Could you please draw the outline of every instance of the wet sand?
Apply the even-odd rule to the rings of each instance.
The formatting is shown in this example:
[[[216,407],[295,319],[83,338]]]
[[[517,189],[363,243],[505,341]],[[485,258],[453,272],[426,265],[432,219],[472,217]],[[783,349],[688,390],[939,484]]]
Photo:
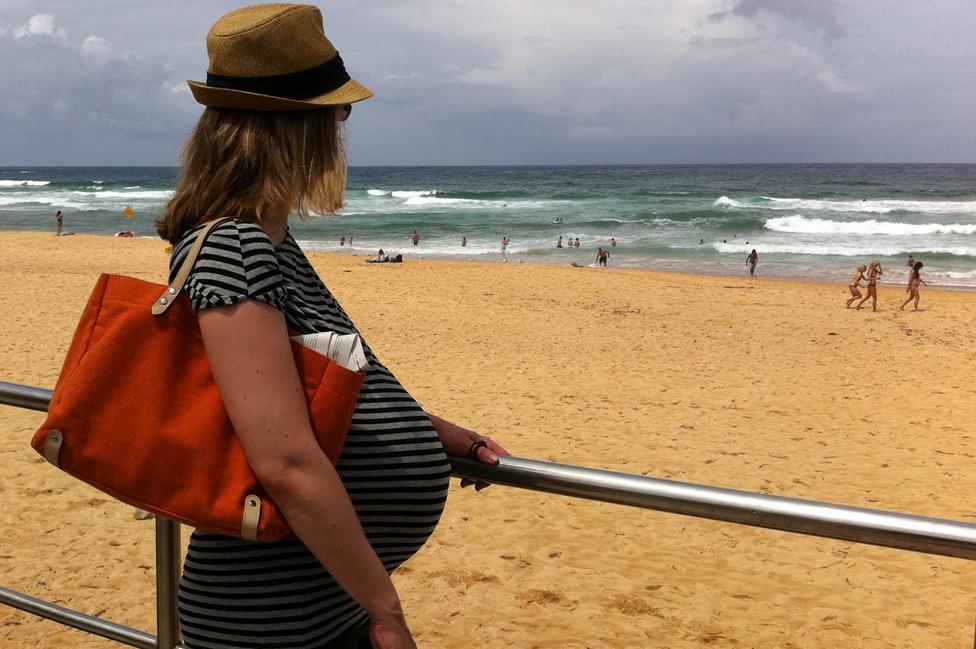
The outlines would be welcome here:
[[[347,255],[313,254],[312,261],[375,350],[427,409],[498,438],[516,455],[742,489],[975,522],[976,394],[976,293],[922,289],[922,312],[900,311],[903,285],[881,285],[879,312],[844,310],[847,288],[839,285],[537,265],[408,260],[404,264],[371,265]],[[419,643],[424,648],[835,647],[971,647],[976,619],[976,568],[967,562],[788,534],[499,487],[477,494],[454,485],[444,517],[431,542],[395,577]],[[42,415],[0,406],[0,585],[149,631],[154,629],[153,524],[132,520],[130,509],[48,466],[27,444]],[[79,314],[99,272],[110,271],[162,282],[167,260],[161,241],[3,233],[0,237],[0,380],[52,387]],[[0,647],[111,647],[117,644],[0,607]]]

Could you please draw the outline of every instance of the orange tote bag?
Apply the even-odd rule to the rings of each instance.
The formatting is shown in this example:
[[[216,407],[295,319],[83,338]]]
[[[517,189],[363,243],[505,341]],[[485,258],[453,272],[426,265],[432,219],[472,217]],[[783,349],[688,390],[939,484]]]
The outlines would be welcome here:
[[[128,277],[102,274],[82,315],[52,397],[46,421],[32,438],[32,446],[55,466],[124,502],[193,527],[254,541],[272,541],[289,534],[290,526],[252,473],[211,374],[196,315],[182,289],[203,242],[219,219],[202,230],[172,285],[163,286]],[[304,386],[312,426],[321,448],[334,464],[339,459],[365,374],[352,371],[293,341],[294,358]]]

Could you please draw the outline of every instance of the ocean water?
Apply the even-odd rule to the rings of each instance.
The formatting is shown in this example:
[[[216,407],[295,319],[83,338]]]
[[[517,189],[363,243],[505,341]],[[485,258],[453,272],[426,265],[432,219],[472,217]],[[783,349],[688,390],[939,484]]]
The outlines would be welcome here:
[[[905,260],[910,253],[925,264],[923,275],[930,283],[976,287],[976,165],[857,165],[594,166],[590,167],[357,167],[350,169],[346,206],[338,216],[293,225],[292,232],[308,248],[361,254],[402,253],[406,259],[417,256],[463,258],[488,261],[591,264],[599,247],[616,238],[617,246],[611,248],[610,267],[630,267],[737,275],[746,273],[745,255],[755,247],[760,257],[757,275],[847,282],[856,265],[878,258],[886,268],[886,281],[905,277]],[[54,211],[63,209],[67,231],[108,234],[131,229],[139,236],[153,236],[152,221],[160,215],[177,179],[176,168],[0,168],[0,230],[55,230]],[[580,249],[556,249],[557,237],[581,240]],[[420,246],[413,246],[408,238],[415,229],[422,235]],[[499,248],[503,236],[511,241],[505,256]],[[339,245],[340,237],[353,238],[353,247]],[[127,205],[135,212],[130,220],[122,214]],[[470,241],[465,249],[459,245],[463,235]]]

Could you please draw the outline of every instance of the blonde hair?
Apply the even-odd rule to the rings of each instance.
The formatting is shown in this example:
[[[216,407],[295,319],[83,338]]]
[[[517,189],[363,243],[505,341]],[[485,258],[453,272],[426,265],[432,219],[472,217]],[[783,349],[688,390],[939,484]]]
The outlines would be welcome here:
[[[163,217],[156,221],[156,230],[161,237],[175,243],[189,230],[201,223],[217,218],[232,216],[262,224],[274,224],[296,210],[301,220],[311,220],[310,211],[330,215],[342,206],[346,180],[346,158],[337,108],[329,106],[314,110],[270,112],[206,109],[181,151],[182,167],[178,185]]]

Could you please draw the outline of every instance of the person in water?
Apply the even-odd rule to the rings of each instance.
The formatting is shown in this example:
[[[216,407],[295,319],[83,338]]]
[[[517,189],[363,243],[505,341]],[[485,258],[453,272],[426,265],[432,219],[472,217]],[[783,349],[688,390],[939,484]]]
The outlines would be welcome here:
[[[563,238],[562,236],[559,236],[556,246],[556,248],[563,248],[562,242]]]
[[[421,237],[417,231],[418,230],[414,230],[412,236],[411,235],[411,240],[414,246],[418,245],[421,239]]]
[[[461,242],[461,246],[462,248],[466,248],[467,246],[468,240],[467,242],[466,236],[462,236]]]
[[[864,274],[867,269],[867,266],[863,264],[857,268],[854,276],[849,286],[852,297],[847,300],[847,308],[849,308],[854,301],[862,297],[859,287],[861,286],[861,282],[864,278]]]
[[[750,276],[754,276],[756,266],[758,262],[758,255],[756,249],[753,249],[747,258],[747,264],[749,268]]]
[[[873,260],[868,267],[867,278],[867,293],[855,307],[859,310],[865,301],[872,298],[873,311],[877,311],[877,284],[880,278],[883,274],[883,270],[878,260]]]
[[[914,300],[914,310],[917,311],[920,298],[919,289],[920,284],[928,286],[920,276],[920,271],[923,266],[922,262],[915,262],[912,269],[909,274],[909,278],[906,290],[909,294],[909,296],[900,307],[902,311],[908,303]]]

